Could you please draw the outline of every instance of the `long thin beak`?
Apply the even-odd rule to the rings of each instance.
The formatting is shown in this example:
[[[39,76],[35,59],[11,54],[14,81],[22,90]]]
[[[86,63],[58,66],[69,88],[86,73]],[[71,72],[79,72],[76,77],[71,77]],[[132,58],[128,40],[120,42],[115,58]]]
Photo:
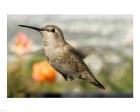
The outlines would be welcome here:
[[[44,29],[35,27],[24,25],[17,25],[19,26],[28,28],[33,29],[39,31],[44,31],[42,30]]]

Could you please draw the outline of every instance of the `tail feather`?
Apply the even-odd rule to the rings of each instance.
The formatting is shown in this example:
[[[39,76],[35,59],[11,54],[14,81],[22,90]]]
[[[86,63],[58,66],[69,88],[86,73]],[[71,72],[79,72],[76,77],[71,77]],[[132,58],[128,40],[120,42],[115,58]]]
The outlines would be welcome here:
[[[80,78],[98,87],[102,89],[106,89],[105,88],[94,76],[94,75],[88,73],[88,74],[81,75],[83,76]]]
[[[93,84],[98,87],[102,89],[106,89],[105,88],[100,82],[95,79],[93,79],[95,80],[89,83]]]

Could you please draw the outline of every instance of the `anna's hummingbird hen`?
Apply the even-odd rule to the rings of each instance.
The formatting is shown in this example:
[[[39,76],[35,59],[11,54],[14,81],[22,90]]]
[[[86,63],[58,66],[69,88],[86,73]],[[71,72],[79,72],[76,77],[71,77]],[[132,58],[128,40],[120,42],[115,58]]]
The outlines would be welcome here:
[[[75,78],[77,78],[82,79],[103,89],[105,89],[103,85],[99,82],[91,72],[86,65],[83,60],[83,58],[80,54],[80,53],[76,51],[73,47],[66,42],[64,38],[63,33],[59,27],[52,25],[48,25],[44,27],[40,28],[38,28],[30,26],[22,25],[20,25],[18,26],[30,28],[36,30],[40,32],[43,38],[44,42],[44,47],[45,53],[47,57],[49,60],[49,62],[56,70],[57,71],[62,74],[62,75],[67,82],[68,79],[72,80]]]

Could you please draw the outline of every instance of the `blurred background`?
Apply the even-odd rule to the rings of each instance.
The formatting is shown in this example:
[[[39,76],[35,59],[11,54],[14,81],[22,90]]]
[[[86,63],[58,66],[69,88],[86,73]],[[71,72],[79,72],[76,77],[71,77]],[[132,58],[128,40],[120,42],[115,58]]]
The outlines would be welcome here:
[[[7,97],[133,97],[133,16],[129,15],[7,15],[7,52],[8,57],[7,62]],[[62,29],[66,41],[74,47],[80,52],[87,56],[84,60],[87,65],[92,72],[95,76],[106,88],[105,90],[100,89],[84,81],[77,79],[73,81],[65,81],[61,75],[54,70],[48,63],[43,51],[43,41],[40,34],[34,30],[18,27],[19,24],[41,27],[46,25],[51,24],[58,26]]]

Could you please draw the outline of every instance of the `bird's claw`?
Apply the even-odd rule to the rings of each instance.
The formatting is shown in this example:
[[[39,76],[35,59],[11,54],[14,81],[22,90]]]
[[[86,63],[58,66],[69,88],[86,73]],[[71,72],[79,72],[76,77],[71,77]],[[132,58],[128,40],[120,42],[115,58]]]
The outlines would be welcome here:
[[[74,78],[73,77],[69,77],[70,81],[74,80]]]
[[[67,76],[65,79],[64,77],[65,81],[69,81],[68,80]]]

